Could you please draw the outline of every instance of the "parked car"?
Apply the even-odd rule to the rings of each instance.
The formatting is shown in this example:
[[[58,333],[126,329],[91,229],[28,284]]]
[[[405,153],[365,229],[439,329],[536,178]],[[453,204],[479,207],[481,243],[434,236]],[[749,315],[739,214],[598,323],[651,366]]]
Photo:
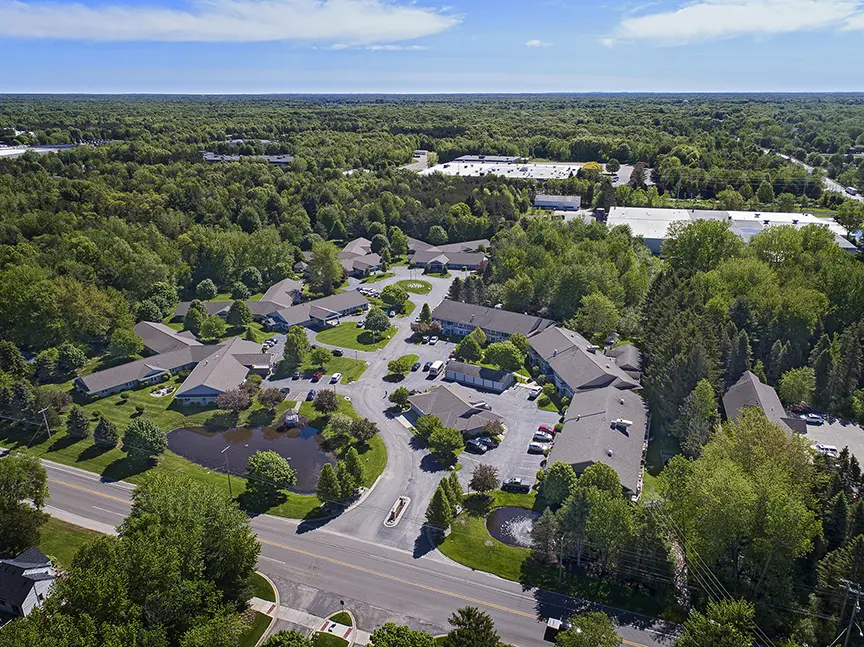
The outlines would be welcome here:
[[[819,443],[817,443],[812,446],[812,448],[821,453],[836,459],[839,453],[836,446]]]
[[[533,437],[533,441],[544,442],[552,442],[553,438],[552,434],[544,432],[536,432]]]
[[[436,336],[432,336],[431,338],[430,336],[429,343],[431,345],[436,345],[439,340],[440,339]]]
[[[477,442],[484,444],[488,449],[492,449],[497,448],[500,444],[496,439],[489,437],[481,437],[477,438]]]
[[[411,370],[412,371],[417,371],[421,366],[420,362],[416,362],[412,365]]]
[[[550,435],[555,433],[553,428],[547,425],[539,425],[537,430],[538,432],[542,432],[550,434]]]
[[[295,381],[296,380],[300,379],[301,375],[301,373],[299,370],[295,370],[293,373],[292,377]]]
[[[474,453],[481,454],[485,454],[487,450],[486,445],[482,443],[477,440],[469,440],[466,444],[466,450]]]
[[[810,413],[811,410],[809,406],[805,405],[798,406],[792,407],[791,411],[796,414],[805,414]]]
[[[318,381],[323,377],[324,373],[322,371],[318,371],[313,374],[312,381]]]
[[[342,374],[338,372],[336,372],[331,376],[330,381],[331,384],[337,383],[341,380],[342,376]]]
[[[390,310],[388,313],[388,316],[392,318],[396,316],[396,312],[394,310]]]
[[[450,359],[455,359],[455,351],[454,351],[450,353],[449,358]]]
[[[423,367],[423,371],[428,371],[430,368],[432,364],[432,362],[431,361],[427,361],[424,365]]]
[[[548,443],[531,442],[528,447],[528,453],[545,453],[546,450],[550,449],[551,445],[547,444]]]
[[[332,350],[332,355],[336,357],[341,357],[345,354],[344,353],[341,349],[336,349]]]
[[[290,392],[290,387],[286,386],[280,388],[280,392],[286,394]]]
[[[529,392],[529,399],[533,400],[539,397],[539,396],[542,392],[542,387],[537,386],[532,388],[531,388]]]
[[[800,416],[802,420],[803,418],[809,425],[820,425],[824,424],[824,418],[819,414],[811,412]]]
[[[429,343],[430,339],[430,336],[426,335],[424,335],[421,340],[423,344]]]
[[[311,390],[307,393],[306,400],[309,401],[313,400],[315,398],[316,392],[313,388],[312,390]]]
[[[521,493],[528,493],[530,490],[530,486],[518,477],[512,477],[504,481],[501,487],[502,491],[507,491]]]

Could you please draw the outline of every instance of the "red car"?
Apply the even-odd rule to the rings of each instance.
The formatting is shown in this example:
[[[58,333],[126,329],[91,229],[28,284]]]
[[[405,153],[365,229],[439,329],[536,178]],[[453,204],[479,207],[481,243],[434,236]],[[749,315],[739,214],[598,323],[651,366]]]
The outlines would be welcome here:
[[[553,434],[555,433],[553,428],[547,425],[539,425],[538,428],[538,432],[542,432],[546,433]]]
[[[318,381],[323,377],[324,373],[320,371],[319,371],[315,373],[314,372],[312,380],[317,382]]]

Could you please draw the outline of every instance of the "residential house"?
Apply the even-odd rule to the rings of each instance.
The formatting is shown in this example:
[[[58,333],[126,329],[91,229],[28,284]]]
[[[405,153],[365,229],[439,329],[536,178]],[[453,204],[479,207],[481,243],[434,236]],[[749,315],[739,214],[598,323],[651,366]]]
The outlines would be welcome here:
[[[489,421],[499,421],[504,423],[504,418],[492,412],[474,405],[471,401],[473,394],[467,389],[455,384],[442,384],[432,388],[428,392],[416,395],[410,397],[411,410],[416,416],[433,415],[440,419],[444,427],[456,429],[468,436],[477,436],[483,434],[483,428]]]
[[[306,326],[322,326],[333,320],[365,310],[369,307],[369,301],[359,292],[352,290],[328,296],[312,301],[302,303],[270,313],[264,321],[264,325],[270,330],[286,331],[293,326],[297,325]]]
[[[14,558],[0,561],[0,612],[18,616],[26,616],[36,607],[40,607],[48,596],[56,576],[51,561],[37,548],[31,547]]]
[[[251,372],[264,376],[268,375],[274,362],[274,356],[269,353],[263,353],[259,344],[239,338],[235,338],[217,347],[216,351],[205,358],[197,364],[176,392],[175,399],[185,404],[209,405],[214,403],[219,395],[240,386]]]
[[[618,475],[625,493],[635,497],[641,492],[644,457],[647,447],[647,432],[649,424],[648,410],[645,402],[635,391],[610,387],[605,387],[577,392],[572,397],[561,432],[557,434],[551,451],[548,457],[548,466],[560,461],[572,465],[577,474],[581,474],[591,464],[602,462],[613,468]]]
[[[338,257],[344,269],[349,275],[357,277],[362,277],[371,272],[377,271],[381,269],[382,261],[381,257],[371,251],[371,241],[362,237],[349,242],[338,255]]]
[[[727,420],[738,421],[746,408],[756,408],[761,410],[767,419],[785,429],[799,433],[807,433],[806,421],[796,418],[787,416],[777,393],[771,386],[764,384],[752,371],[745,371],[736,383],[729,388],[722,398],[723,405]]]
[[[164,324],[156,322],[142,321],[134,326],[133,330],[142,340],[145,346],[151,353],[158,354],[187,348],[191,346],[197,346],[201,345],[190,331],[179,332]]]
[[[504,341],[514,334],[519,333],[528,337],[554,325],[554,321],[540,317],[522,314],[505,310],[444,299],[432,312],[432,318],[440,324],[445,335],[458,338],[463,337],[478,327],[482,329],[490,342]]]
[[[484,239],[434,246],[417,239],[408,237],[408,250],[410,264],[415,267],[427,267],[434,272],[441,272],[448,269],[461,270],[482,271],[486,266],[488,262],[485,251],[490,245],[489,240]]]
[[[270,286],[258,301],[249,300],[245,302],[250,309],[256,321],[262,321],[271,313],[279,309],[288,307],[300,301],[302,293],[302,284],[294,279],[287,278]],[[216,315],[226,318],[232,304],[232,301],[207,301],[202,302],[210,316]],[[184,320],[192,301],[185,301],[179,303],[173,316],[174,320]]]
[[[481,366],[454,361],[449,361],[446,366],[445,379],[456,381],[466,385],[498,392],[502,392],[512,385],[514,378],[512,373]]]

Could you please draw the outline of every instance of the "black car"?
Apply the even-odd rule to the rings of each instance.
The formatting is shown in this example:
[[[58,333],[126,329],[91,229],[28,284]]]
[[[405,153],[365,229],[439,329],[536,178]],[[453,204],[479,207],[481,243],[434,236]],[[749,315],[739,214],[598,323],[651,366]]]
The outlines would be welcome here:
[[[294,380],[300,379],[301,375],[300,371],[299,370],[295,370],[292,377],[293,377]]]
[[[506,491],[522,493],[528,493],[530,490],[530,486],[517,476],[504,481],[501,487],[502,490]]]
[[[432,364],[432,363],[433,362],[429,361],[425,363],[423,367],[423,371],[428,371]]]
[[[418,362],[416,362],[412,365],[411,370],[412,371],[418,371],[421,366],[422,365]]]
[[[482,437],[477,439],[477,442],[484,444],[488,449],[493,449],[498,447],[500,443],[493,438],[489,437]]]
[[[342,357],[343,355],[343,351],[339,349],[336,349],[332,350],[332,355],[336,357]]]
[[[485,454],[487,450],[486,445],[476,440],[469,440],[466,444],[466,451],[478,454]]]

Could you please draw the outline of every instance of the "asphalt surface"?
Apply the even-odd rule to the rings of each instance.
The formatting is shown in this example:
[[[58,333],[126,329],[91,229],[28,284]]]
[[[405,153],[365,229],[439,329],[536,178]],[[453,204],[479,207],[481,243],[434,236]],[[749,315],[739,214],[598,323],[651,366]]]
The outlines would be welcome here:
[[[846,197],[860,202],[864,202],[864,195],[860,194],[853,196],[846,192],[846,187],[826,176],[822,177],[823,184],[827,190],[843,194]],[[791,157],[785,154],[774,152],[781,158],[803,167],[809,173],[813,173],[814,167],[805,163],[804,161]],[[772,151],[763,148],[762,150],[768,154]]]
[[[250,520],[262,546],[259,568],[277,584],[283,606],[302,609],[323,616],[338,610],[340,599],[354,613],[359,628],[368,631],[390,620],[437,633],[446,632],[448,616],[459,606],[474,605],[490,613],[504,642],[522,646],[543,644],[543,617],[556,617],[594,607],[563,595],[535,589],[523,590],[522,585],[454,564],[421,542],[411,552],[348,536],[331,528],[331,523],[312,523],[261,515]],[[45,461],[50,490],[49,513],[73,523],[110,533],[129,512],[132,485],[101,482],[99,475]],[[625,645],[632,647],[671,645],[674,639],[667,634],[674,628],[650,618],[604,609],[615,617]]]

